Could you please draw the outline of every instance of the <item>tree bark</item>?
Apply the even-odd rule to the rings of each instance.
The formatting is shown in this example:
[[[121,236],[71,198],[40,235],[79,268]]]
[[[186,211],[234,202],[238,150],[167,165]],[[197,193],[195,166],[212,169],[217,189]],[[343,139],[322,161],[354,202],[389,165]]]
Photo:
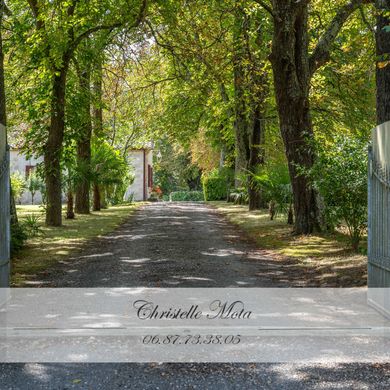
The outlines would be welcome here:
[[[244,184],[241,176],[247,173],[248,161],[250,156],[248,128],[249,128],[249,114],[246,102],[246,92],[247,82],[246,84],[247,71],[245,63],[248,58],[244,37],[244,30],[248,28],[248,21],[241,7],[237,7],[235,11],[235,19],[233,35],[233,64],[234,86],[234,112],[235,118],[234,122],[235,138],[235,186],[238,187]]]
[[[274,27],[272,50],[270,57],[273,69],[275,91],[280,123],[280,128],[285,147],[293,191],[293,196],[295,219],[295,233],[300,234],[308,234],[320,228],[319,219],[319,213],[316,194],[309,181],[301,171],[310,169],[314,162],[314,154],[311,140],[314,138],[313,129],[310,115],[309,94],[311,78],[316,71],[329,60],[331,46],[342,27],[352,13],[369,0],[351,0],[340,6],[335,15],[320,38],[311,55],[308,52],[308,8],[309,0],[272,0],[273,8],[267,7],[267,11],[272,15]]]
[[[91,77],[90,66],[88,63],[83,70],[79,72],[79,78],[80,92],[83,96],[83,103],[81,108],[82,112],[82,123],[80,127],[80,135],[77,144],[77,163],[79,168],[79,172],[83,173],[81,180],[77,183],[76,190],[76,198],[75,211],[79,214],[90,214],[90,182],[88,173],[91,161],[91,144],[92,128],[91,105],[90,93],[91,83]]]
[[[53,77],[53,83],[51,101],[51,120],[49,128],[49,133],[44,155],[45,173],[47,203],[46,214],[46,224],[49,226],[62,226],[62,198],[61,175],[61,164],[62,146],[64,134],[65,98],[66,81],[68,68],[67,61],[62,68],[57,70]]]
[[[100,190],[99,185],[95,184],[93,186],[93,210],[96,211],[100,211],[101,209],[101,201]]]
[[[249,210],[259,209],[261,205],[261,194],[254,184],[252,176],[259,165],[264,163],[263,143],[265,138],[264,117],[265,100],[268,94],[268,75],[260,69],[264,63],[253,55],[251,48],[253,44],[250,39],[250,26],[251,22],[249,17],[242,8],[238,6],[235,11],[235,22],[233,38],[234,45],[233,56],[234,85],[235,95],[235,145],[236,149],[235,180],[236,186],[246,186],[248,190],[249,204]],[[262,47],[262,26],[258,26],[256,44],[257,48]],[[241,175],[245,175],[245,181],[242,180]]]
[[[73,193],[70,189],[67,194],[67,209],[66,218],[69,219],[73,219],[75,218],[74,207],[74,200]]]
[[[106,209],[108,208],[107,201],[107,187],[105,186],[99,186],[100,202],[100,209]]]
[[[378,13],[377,19],[376,40],[377,68],[376,66],[377,99],[377,125],[390,121],[390,31],[383,28],[387,26],[390,28],[390,16],[385,14],[384,11],[390,12],[390,0],[376,0],[376,6]]]
[[[254,173],[256,169],[260,164],[264,164],[264,155],[262,146],[265,132],[264,123],[260,106],[255,109],[253,121],[253,128],[251,136],[250,145],[250,156],[248,164],[248,171]],[[261,194],[259,190],[254,186],[253,180],[249,179],[248,187],[249,203],[249,211],[260,209],[261,207]]]
[[[308,12],[307,5],[301,4],[291,0],[286,1],[274,0],[274,11],[278,16],[274,22],[274,31],[272,51],[270,58],[273,69],[275,90],[279,116],[281,133],[284,143],[293,192],[295,219],[295,233],[300,234],[310,234],[315,230],[319,229],[318,218],[318,210],[316,200],[316,194],[306,175],[299,171],[310,169],[314,162],[314,154],[311,142],[314,137],[309,105],[310,69],[308,51],[308,29],[307,24]]]
[[[97,62],[95,70],[93,87],[94,93],[94,101],[95,103],[93,108],[94,124],[94,132],[95,136],[99,137],[103,136],[103,104],[102,97],[103,93],[102,74],[102,62],[101,60]]]
[[[93,118],[93,132],[96,137],[103,137],[103,110],[102,93],[103,95],[102,86],[102,61],[97,61],[94,74],[94,78],[93,87],[94,95]],[[102,190],[99,185],[95,183],[93,186],[93,211],[99,211],[106,206],[104,193],[102,193]]]

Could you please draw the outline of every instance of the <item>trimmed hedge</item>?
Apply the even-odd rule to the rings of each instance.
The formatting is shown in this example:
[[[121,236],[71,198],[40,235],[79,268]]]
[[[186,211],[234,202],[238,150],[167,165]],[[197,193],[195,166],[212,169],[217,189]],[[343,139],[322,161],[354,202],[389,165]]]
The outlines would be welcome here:
[[[205,200],[209,201],[218,200],[226,200],[227,196],[227,182],[226,178],[222,177],[203,177],[203,189]]]
[[[170,195],[170,201],[204,201],[203,191],[175,191],[177,192],[172,192]]]

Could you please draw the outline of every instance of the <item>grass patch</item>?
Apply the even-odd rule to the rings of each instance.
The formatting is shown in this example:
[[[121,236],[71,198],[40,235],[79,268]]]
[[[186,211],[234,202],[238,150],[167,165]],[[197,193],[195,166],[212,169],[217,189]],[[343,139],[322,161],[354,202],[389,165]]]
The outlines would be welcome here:
[[[270,221],[267,210],[249,211],[245,205],[239,205],[223,202],[207,202],[226,216],[228,220],[245,232],[251,239],[255,241],[259,248],[267,251],[279,259],[294,259],[298,266],[302,268],[302,273],[310,277],[316,274],[320,275],[319,285],[361,286],[367,284],[367,257],[359,253],[354,253],[350,247],[349,238],[341,232],[317,234],[305,236],[292,236],[292,227],[286,224],[286,216],[279,216],[275,221]],[[361,253],[367,253],[367,238],[365,237],[361,244]]]
[[[63,219],[63,227],[48,227],[44,225],[44,214],[41,207],[28,205],[17,206],[18,216],[21,221],[29,215],[33,214],[39,216],[42,232],[39,236],[28,240],[25,247],[14,255],[12,262],[12,277],[11,281],[13,286],[18,286],[23,285],[25,281],[38,274],[44,272],[51,266],[79,250],[90,240],[113,231],[118,226],[127,219],[132,212],[142,204],[138,203],[136,204],[113,206],[98,212],[93,212],[89,215],[77,215],[75,220],[69,220]]]

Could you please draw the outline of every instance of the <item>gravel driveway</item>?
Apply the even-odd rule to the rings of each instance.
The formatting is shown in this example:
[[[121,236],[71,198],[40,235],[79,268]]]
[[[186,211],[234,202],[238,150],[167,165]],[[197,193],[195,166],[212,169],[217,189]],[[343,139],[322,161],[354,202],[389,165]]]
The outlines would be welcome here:
[[[42,285],[54,287],[222,287],[283,287],[303,285],[301,272],[293,262],[275,260],[246,240],[238,230],[230,224],[215,210],[208,206],[198,203],[156,203],[145,206],[136,212],[130,219],[114,232],[96,240],[80,253],[44,275]]]
[[[271,258],[267,253],[256,248],[214,210],[203,204],[181,203],[158,203],[145,206],[136,212],[130,219],[114,232],[94,241],[84,250],[52,270],[40,281],[42,286],[59,287],[131,287],[135,286],[182,287],[283,287],[308,285],[301,282],[300,271],[295,264]],[[337,364],[306,365],[298,364],[96,364],[2,364],[0,368],[0,390],[27,389],[89,389],[260,389],[354,389],[390,389],[390,365]]]

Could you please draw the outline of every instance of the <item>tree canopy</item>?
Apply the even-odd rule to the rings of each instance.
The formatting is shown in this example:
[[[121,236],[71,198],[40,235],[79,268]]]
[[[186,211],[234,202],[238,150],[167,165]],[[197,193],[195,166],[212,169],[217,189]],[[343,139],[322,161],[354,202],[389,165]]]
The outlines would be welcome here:
[[[46,224],[60,225],[65,172],[71,166],[85,175],[75,183],[76,212],[89,213],[91,188],[103,204],[106,191],[123,173],[121,162],[105,177],[113,179],[111,184],[97,179],[96,160],[103,151],[113,150],[112,158],[126,159],[129,149],[153,142],[155,149],[155,179],[163,192],[201,188],[202,177],[229,170],[235,174],[234,191],[247,197],[250,209],[263,207],[269,192],[255,181],[274,169],[289,170],[296,233],[308,233],[321,228],[321,212],[318,202],[320,193],[308,174],[321,156],[315,143],[323,143],[330,156],[338,148],[340,136],[349,136],[355,143],[368,142],[369,130],[378,122],[389,120],[389,35],[389,1],[345,0],[341,1],[249,0],[195,0],[190,2],[182,0],[106,0],[102,1],[70,0],[64,1],[16,0],[3,5],[1,33],[4,54],[5,86],[9,123],[10,143],[21,146],[28,155],[44,156],[43,176],[46,190]]]

